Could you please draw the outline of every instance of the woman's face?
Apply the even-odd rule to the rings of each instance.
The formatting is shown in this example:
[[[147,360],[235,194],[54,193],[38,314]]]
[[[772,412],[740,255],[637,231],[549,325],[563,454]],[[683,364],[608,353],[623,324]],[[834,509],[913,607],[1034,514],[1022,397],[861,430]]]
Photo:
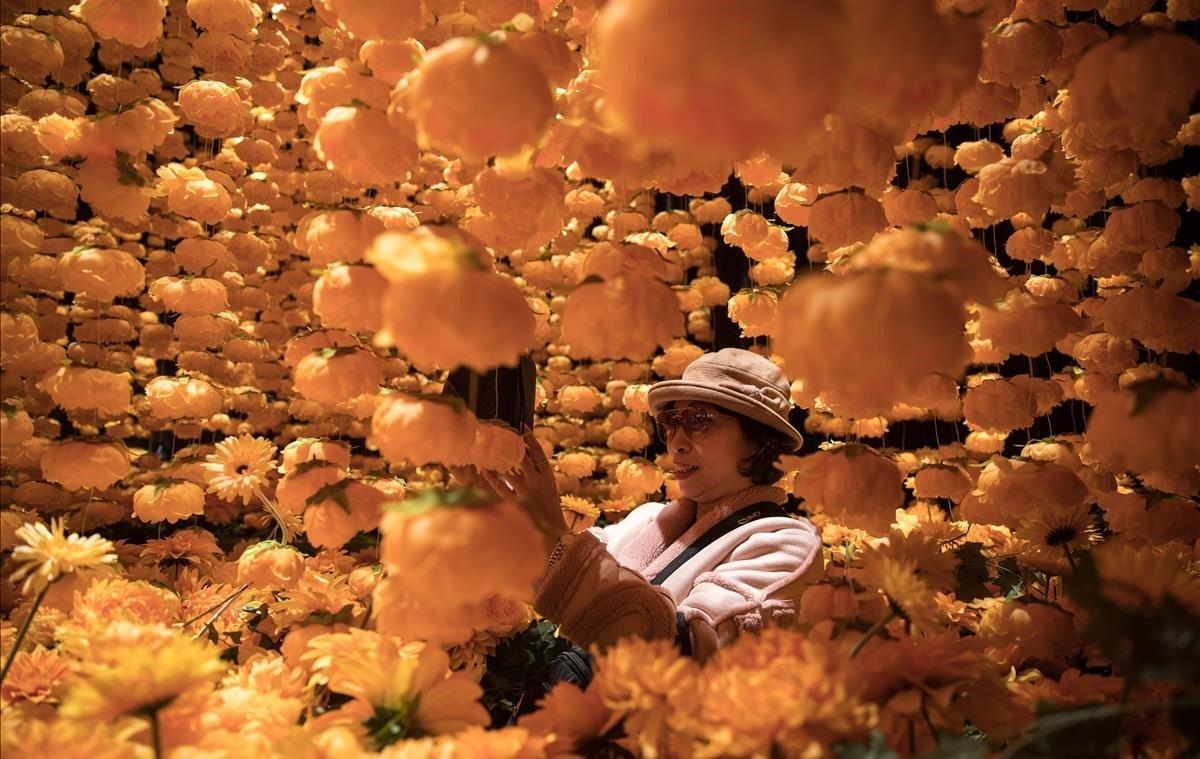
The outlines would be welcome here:
[[[668,406],[677,409],[700,407],[719,414],[706,431],[692,439],[682,425],[675,425],[667,442],[667,449],[681,494],[699,503],[709,503],[753,484],[750,478],[738,472],[738,465],[755,451],[743,435],[738,420],[728,412],[715,405],[701,401],[675,401]]]

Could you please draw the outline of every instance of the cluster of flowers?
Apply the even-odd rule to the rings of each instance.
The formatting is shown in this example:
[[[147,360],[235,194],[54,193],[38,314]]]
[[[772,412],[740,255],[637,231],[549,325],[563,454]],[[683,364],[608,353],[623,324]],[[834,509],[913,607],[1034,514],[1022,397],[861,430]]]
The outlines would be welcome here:
[[[1179,158],[1200,146],[1200,43],[1176,27],[1200,19],[1196,0],[1117,0],[689,1],[687,12],[662,0],[16,0],[0,10],[0,558],[0,746],[6,756],[541,756],[621,749],[651,756],[825,756],[876,731],[896,750],[919,751],[966,730],[998,747],[1017,739],[1043,709],[1112,702],[1131,718],[1123,751],[1173,757],[1186,745],[1163,710],[1136,715],[1130,706],[1195,694],[1195,683],[1138,664],[1095,633],[1104,616],[1199,615],[1200,390],[1174,359],[1200,351],[1200,251],[1176,243],[1200,207],[1200,177],[1181,175]],[[822,530],[830,575],[806,590],[792,624],[745,636],[700,665],[661,641],[627,640],[600,654],[591,686],[561,685],[514,725],[499,727],[483,702],[489,659],[537,619],[529,601],[545,560],[542,536],[520,505],[458,485],[464,467],[511,472],[526,453],[519,433],[445,394],[450,370],[485,373],[530,353],[538,367],[536,438],[552,462],[572,530],[679,491],[651,450],[648,384],[676,376],[712,342],[720,309],[786,372],[819,450],[781,459],[782,481]],[[953,422],[963,439],[913,450],[881,445],[890,426],[921,419]],[[1086,427],[1017,445],[1012,438],[1064,403],[1089,404]],[[745,253],[750,286],[734,290],[716,274],[719,245]],[[745,190],[747,209],[719,195],[732,172]],[[1053,352],[1067,367],[1035,377],[1032,360]],[[999,370],[1029,356],[1029,374]]]

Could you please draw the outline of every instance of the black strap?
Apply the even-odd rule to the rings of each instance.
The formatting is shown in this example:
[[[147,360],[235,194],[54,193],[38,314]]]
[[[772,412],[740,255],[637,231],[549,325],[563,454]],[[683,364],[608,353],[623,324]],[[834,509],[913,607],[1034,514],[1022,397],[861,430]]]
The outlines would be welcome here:
[[[706,547],[735,528],[756,519],[772,516],[789,516],[781,505],[767,502],[757,504],[753,504],[731,514],[713,526],[687,547],[650,581],[652,585],[661,585],[672,573]]]

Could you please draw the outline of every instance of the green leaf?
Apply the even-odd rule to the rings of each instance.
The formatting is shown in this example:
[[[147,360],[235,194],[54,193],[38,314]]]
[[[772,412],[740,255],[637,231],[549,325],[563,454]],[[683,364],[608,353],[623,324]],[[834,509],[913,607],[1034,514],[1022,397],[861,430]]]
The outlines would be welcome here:
[[[348,514],[352,512],[346,491],[348,487],[354,480],[348,478],[338,482],[323,486],[305,500],[306,505],[310,505],[332,500]]]
[[[398,512],[407,516],[416,516],[437,508],[450,507],[469,507],[483,505],[494,501],[485,491],[471,486],[444,490],[435,488],[424,491],[418,496],[401,501],[385,503],[384,509]]]

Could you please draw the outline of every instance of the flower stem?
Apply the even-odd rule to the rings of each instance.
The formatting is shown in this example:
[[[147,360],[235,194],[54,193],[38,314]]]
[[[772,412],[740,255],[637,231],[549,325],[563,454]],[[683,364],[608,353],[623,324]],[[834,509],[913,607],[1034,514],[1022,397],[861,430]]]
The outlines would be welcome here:
[[[1063,548],[1065,555],[1071,567],[1072,574],[1076,574],[1077,570],[1076,564],[1068,544],[1064,543]]]
[[[161,734],[158,719],[158,710],[154,709],[149,716],[150,722],[152,742],[155,759],[162,759],[163,754],[162,749]]]
[[[9,670],[12,665],[34,617],[52,582],[46,584],[39,592],[34,601],[27,616],[21,626],[14,641],[13,647],[5,661],[2,671],[0,671],[0,684],[2,684]]]
[[[215,610],[197,633],[193,635],[193,639],[197,639],[201,637],[208,628],[214,624],[216,620],[228,607],[233,601],[250,587],[250,583],[245,583],[226,599],[215,607],[213,607]],[[185,627],[200,617],[196,617],[184,624]],[[198,616],[203,616],[207,611]]]
[[[890,608],[888,614],[873,624],[863,637],[858,640],[852,648],[849,654],[849,658],[853,658],[871,637],[872,637],[889,622],[897,616],[896,609]]]

